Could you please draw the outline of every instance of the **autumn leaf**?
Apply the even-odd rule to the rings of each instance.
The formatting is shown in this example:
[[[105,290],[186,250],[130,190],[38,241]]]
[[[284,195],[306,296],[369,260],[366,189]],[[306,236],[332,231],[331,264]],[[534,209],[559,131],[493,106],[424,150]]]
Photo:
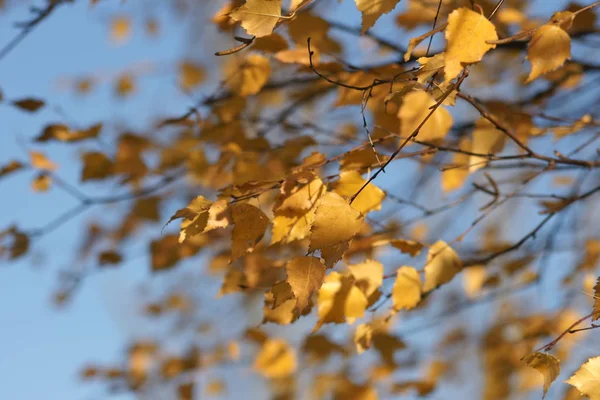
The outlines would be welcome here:
[[[112,41],[118,44],[122,44],[126,42],[129,38],[131,34],[131,24],[129,18],[122,16],[118,16],[112,20],[111,25],[110,32]]]
[[[411,240],[399,239],[390,240],[390,244],[395,248],[399,250],[403,253],[409,254],[412,258],[413,257],[417,256],[421,251],[424,246],[423,244],[416,241]]]
[[[170,219],[167,224],[176,219],[182,218],[179,240],[180,243],[191,237],[204,232],[209,219],[209,209],[213,203],[201,196],[198,196],[190,202],[188,206],[177,211]]]
[[[0,167],[0,177],[2,177],[13,173],[25,167],[21,162],[14,160],[13,160],[5,164]]]
[[[37,192],[45,192],[49,190],[52,183],[52,177],[46,173],[42,172],[42,173],[38,174],[33,180],[31,185],[33,190]]]
[[[450,281],[462,268],[462,263],[456,253],[448,244],[443,241],[436,241],[429,249],[427,260],[424,270],[425,272],[425,279],[423,287],[423,292],[429,292],[437,287]]]
[[[473,156],[460,152],[455,152],[452,157],[451,168],[443,171],[441,176],[442,182],[442,187],[445,193],[461,188],[469,176],[471,165],[470,161]],[[463,150],[467,151],[471,151],[471,141],[467,138],[462,138],[458,147]]]
[[[435,106],[436,102],[431,95],[424,91],[419,90],[410,92],[404,96],[402,104],[397,115],[400,120],[400,136],[404,138],[408,137],[414,133],[431,112],[431,107]],[[443,106],[439,106],[433,113],[420,129],[415,139],[426,141],[434,141],[444,139],[453,124],[453,119],[450,113]]]
[[[544,379],[543,394],[543,398],[546,396],[548,389],[554,380],[557,378],[560,373],[560,360],[550,354],[535,352],[524,357],[523,360],[528,366],[535,369],[543,375]]]
[[[373,260],[368,260],[358,264],[349,265],[348,268],[355,280],[355,285],[362,290],[365,295],[368,299],[376,293],[383,283],[384,266],[380,262]]]
[[[296,305],[297,312],[300,313],[306,308],[312,295],[321,287],[325,274],[325,267],[317,257],[295,257],[286,264],[287,281],[294,295],[297,300]]]
[[[557,24],[550,22],[536,29],[529,43],[527,57],[531,64],[531,70],[526,82],[530,82],[542,75],[558,68],[563,65],[566,60],[571,58],[571,39],[568,33]]]
[[[40,109],[45,106],[45,102],[43,100],[35,98],[23,98],[25,99],[16,100],[12,102],[14,106],[22,110],[27,111],[32,113],[36,112]]]
[[[334,271],[329,274],[325,279],[323,284],[319,290],[318,301],[318,315],[319,319],[313,331],[318,330],[323,323],[340,323],[347,322],[351,325],[356,318],[363,317],[368,303],[368,300],[362,291],[354,285],[354,279]]]
[[[200,65],[196,63],[189,61],[183,61],[179,66],[179,84],[184,91],[189,91],[197,87],[204,81],[205,77],[205,73],[204,68]]]
[[[282,339],[268,339],[262,346],[254,361],[253,368],[255,370],[267,378],[273,379],[286,377],[292,374],[296,371],[297,365],[296,355],[290,345]]]
[[[401,0],[355,0],[358,9],[362,15],[362,26],[361,33],[364,33],[375,24],[376,21],[384,14],[386,14],[392,11]]]
[[[81,155],[83,167],[81,175],[81,181],[84,182],[90,180],[100,180],[105,179],[114,173],[114,163],[104,154],[100,152],[88,152]]]
[[[350,205],[364,215],[373,210],[380,210],[382,202],[385,197],[385,192],[378,187],[374,183],[370,183],[367,187],[366,186]],[[340,174],[340,178],[334,187],[334,192],[346,198],[350,198],[358,192],[367,181],[356,171],[345,171]]]
[[[360,213],[354,209],[341,197],[337,194],[328,192],[321,197],[317,206],[314,223],[311,231],[309,251],[321,250],[321,255],[325,260],[325,264],[330,267],[340,260],[347,249],[348,249],[350,240],[357,234],[363,223],[363,219]]]
[[[457,77],[465,66],[474,63],[479,62],[487,51],[496,47],[496,45],[486,43],[486,41],[493,41],[498,39],[495,27],[485,16],[480,13],[464,7],[452,11],[448,18],[448,25],[445,31],[445,36],[447,43],[445,54],[444,78],[446,82]]]
[[[248,96],[257,94],[267,82],[271,73],[271,69],[269,61],[266,57],[256,54],[252,54],[245,58],[241,63],[232,57],[232,62],[228,63],[224,69],[226,83],[229,88],[240,96]]]
[[[565,382],[577,388],[581,395],[586,396],[592,400],[600,400],[600,356],[591,358],[579,368],[572,377]]]
[[[400,310],[404,309],[408,310],[413,308],[418,304],[421,299],[422,292],[421,285],[421,280],[417,270],[408,266],[398,268],[395,282],[393,287],[392,294],[393,305],[395,310]]]
[[[253,250],[256,245],[261,239],[270,223],[266,215],[258,208],[247,203],[237,203],[232,206],[232,218],[234,226],[232,234],[231,260],[234,260]]]
[[[228,14],[234,21],[241,22],[242,27],[246,30],[248,34],[258,37],[262,37],[270,35],[281,17],[281,0],[247,0],[245,4],[235,9]]]
[[[473,139],[472,140],[471,152],[481,154],[490,154],[494,155],[502,150],[504,146],[506,135],[492,124],[487,118],[481,117],[475,123],[475,127],[472,134]],[[486,166],[488,158],[470,155],[468,163],[469,167],[468,171],[472,173]]]
[[[30,159],[31,165],[35,168],[42,170],[49,171],[55,171],[58,167],[57,165],[46,157],[44,153],[36,151],[30,151]]]

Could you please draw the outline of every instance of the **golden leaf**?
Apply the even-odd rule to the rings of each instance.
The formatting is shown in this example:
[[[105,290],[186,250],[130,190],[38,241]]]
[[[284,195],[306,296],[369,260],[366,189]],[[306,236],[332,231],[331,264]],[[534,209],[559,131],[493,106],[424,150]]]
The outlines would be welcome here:
[[[446,193],[460,188],[463,186],[469,175],[470,165],[469,163],[472,156],[459,152],[455,152],[452,157],[451,169],[447,169],[442,172],[442,188]],[[471,147],[471,142],[468,138],[464,137],[460,140],[459,148],[463,150],[470,151]]]
[[[37,192],[45,192],[49,190],[52,182],[52,177],[46,173],[42,172],[42,173],[38,174],[33,180],[31,185],[33,190]]]
[[[391,245],[399,250],[403,253],[409,254],[412,258],[413,257],[417,256],[421,251],[424,246],[423,244],[415,241],[409,240],[399,239],[395,239],[390,241]]]
[[[24,168],[24,166],[21,162],[14,160],[13,160],[0,167],[0,177],[10,174]]]
[[[232,62],[226,64],[224,71],[226,83],[231,90],[240,96],[247,96],[257,94],[267,82],[270,76],[271,70],[269,61],[266,57],[256,54],[251,54],[240,63],[237,59],[231,57]]]
[[[552,382],[557,378],[560,373],[560,360],[553,356],[545,353],[535,352],[522,359],[528,366],[535,369],[542,374],[544,378],[543,396],[544,398]]]
[[[397,115],[400,120],[400,134],[402,138],[409,137],[421,124],[430,113],[432,108],[436,103],[433,97],[425,91],[420,90],[413,91],[405,95],[401,106]],[[434,141],[443,139],[449,131],[453,123],[453,119],[450,113],[443,106],[439,106],[433,113],[420,129],[416,139],[424,141]]]
[[[37,111],[44,106],[45,106],[45,102],[43,100],[35,98],[23,98],[25,99],[16,100],[12,102],[12,104],[22,110],[27,111],[32,113]]]
[[[83,167],[81,175],[81,181],[83,182],[89,180],[99,180],[104,179],[112,175],[114,171],[114,164],[105,154],[98,152],[89,152],[82,154]]]
[[[113,19],[111,23],[111,28],[110,30],[111,34],[111,38],[115,43],[122,44],[126,42],[129,38],[131,33],[131,27],[130,20],[126,17],[120,16]]]
[[[453,11],[448,18],[448,25],[445,31],[445,37],[447,41],[445,56],[445,65],[444,72],[446,81],[452,80],[458,76],[465,65],[479,62],[487,51],[496,47],[494,44],[487,44],[486,41],[498,40],[498,38],[495,27],[485,16],[466,7],[462,7]]]
[[[297,367],[296,355],[288,343],[282,339],[268,339],[262,346],[254,361],[253,369],[257,371],[264,376],[268,378],[283,378],[289,376],[295,372]]]
[[[365,215],[369,212],[375,210],[380,210],[382,202],[385,197],[385,192],[372,183],[370,183],[354,200],[351,205],[355,209]],[[361,174],[356,171],[345,171],[340,174],[339,180],[334,187],[334,192],[335,192],[344,197],[350,198],[356,194],[366,182],[366,180],[362,178]]]
[[[466,295],[470,298],[474,298],[478,296],[486,281],[487,276],[487,272],[485,266],[481,265],[467,267],[463,273],[463,282],[464,288]]]
[[[202,233],[206,227],[209,216],[208,210],[213,203],[207,200],[202,196],[198,196],[190,202],[188,206],[179,210],[172,216],[168,222],[169,223],[175,219],[182,218],[179,240],[180,243],[189,238],[195,235]]]
[[[325,264],[330,267],[340,260],[347,249],[348,249],[350,240],[357,234],[363,223],[362,215],[348,204],[342,197],[335,193],[327,192],[320,199],[317,206],[314,223],[311,231],[309,251],[321,250],[321,255],[325,260]]]
[[[296,48],[294,49],[288,49],[279,51],[275,55],[275,59],[283,63],[296,64],[301,64],[306,66],[310,66],[310,58],[307,49],[303,48]],[[319,64],[320,57],[317,49],[310,47],[313,52],[312,61],[315,66]]]
[[[368,303],[366,296],[359,288],[355,286],[353,278],[346,276],[334,271],[325,278],[324,282],[319,291],[318,300],[318,315],[319,319],[313,331],[318,330],[323,323],[340,323],[347,322],[351,325],[356,318],[363,317]]]
[[[576,387],[580,394],[588,397],[592,400],[596,400],[600,399],[600,356],[591,358],[577,370],[573,376],[565,382],[575,387]]]
[[[462,269],[462,263],[454,250],[444,241],[438,241],[430,247],[427,258],[427,262],[424,269],[425,273],[425,280],[423,288],[423,291],[427,292],[434,289],[439,286],[448,282]]]
[[[188,91],[195,88],[203,82],[205,78],[205,73],[204,69],[201,65],[194,63],[190,61],[183,61],[179,66],[179,85],[184,91]]]
[[[553,23],[549,23],[542,26],[535,31],[529,43],[527,57],[531,64],[532,68],[526,82],[530,82],[537,78],[541,75],[554,70],[563,65],[566,60],[571,58],[571,40],[569,34],[558,25]]]
[[[397,271],[396,279],[393,287],[392,294],[393,305],[395,310],[401,310],[403,309],[408,310],[413,308],[420,302],[422,293],[421,284],[419,273],[415,268],[407,266],[402,266]]]
[[[495,127],[489,120],[481,116],[475,123],[475,127],[473,133],[473,140],[471,150],[473,153],[486,154],[494,154],[501,151],[503,149],[506,135]],[[475,156],[471,155],[469,159],[469,172],[473,172],[487,165],[487,160],[485,157]]]
[[[366,297],[369,298],[381,287],[383,280],[384,267],[380,262],[373,260],[368,260],[359,264],[348,265],[348,268],[355,280],[355,285],[362,290]]]
[[[377,20],[384,14],[386,14],[392,11],[401,0],[355,0],[358,9],[362,15],[362,26],[361,33],[365,32],[374,25]]]
[[[232,218],[234,226],[232,234],[231,260],[234,260],[253,250],[255,246],[261,239],[270,223],[266,215],[258,208],[247,203],[237,203],[232,206]]]
[[[287,275],[286,280],[291,288],[292,292],[297,300],[296,305],[296,309],[299,314],[306,308],[313,293],[320,289],[325,275],[325,267],[317,257],[296,257],[289,261],[285,267]]]
[[[245,4],[235,9],[227,15],[237,22],[241,22],[242,27],[246,30],[248,34],[258,37],[262,37],[270,35],[281,17],[281,0],[247,0]]]
[[[30,151],[30,159],[31,165],[35,168],[48,171],[53,171],[57,169],[57,165],[46,157],[42,152]]]

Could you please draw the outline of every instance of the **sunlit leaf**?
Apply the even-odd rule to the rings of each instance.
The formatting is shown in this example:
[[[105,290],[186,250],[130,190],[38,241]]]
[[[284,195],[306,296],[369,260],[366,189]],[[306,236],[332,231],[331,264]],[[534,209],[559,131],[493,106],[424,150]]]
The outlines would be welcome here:
[[[424,270],[425,272],[425,280],[423,286],[423,291],[427,292],[436,288],[439,286],[448,282],[462,269],[462,263],[454,250],[444,241],[436,241],[429,249],[427,260]]]
[[[445,36],[447,43],[445,55],[445,65],[444,72],[446,81],[452,80],[458,76],[465,65],[471,64],[480,61],[487,51],[496,47],[495,45],[486,43],[486,41],[492,41],[498,39],[494,25],[482,14],[467,7],[463,7],[455,10],[448,16],[448,25],[445,31]]]

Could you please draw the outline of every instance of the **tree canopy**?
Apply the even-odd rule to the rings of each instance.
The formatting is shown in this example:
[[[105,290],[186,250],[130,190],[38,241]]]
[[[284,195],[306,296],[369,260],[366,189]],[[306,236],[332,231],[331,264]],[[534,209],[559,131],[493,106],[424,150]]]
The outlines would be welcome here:
[[[2,197],[34,197],[45,213],[35,226],[22,221],[17,211],[1,207],[12,222],[0,227],[0,258],[8,262],[34,260],[52,236],[68,243],[69,255],[45,249],[45,262],[57,269],[53,305],[69,308],[87,281],[115,269],[144,270],[136,296],[145,329],[112,365],[94,361],[80,367],[83,382],[100,382],[108,392],[184,400],[209,397],[295,399],[461,398],[467,390],[484,400],[517,398],[600,399],[600,355],[593,345],[600,312],[600,207],[600,32],[596,2],[485,0],[260,0],[143,2],[98,0],[40,0],[0,45],[0,66],[42,26],[69,8],[84,6],[103,16],[110,41],[126,49],[135,34],[149,38],[135,46],[151,49],[154,39],[182,49],[168,65],[146,65],[143,60],[117,73],[93,70],[61,77],[61,87],[86,105],[85,118],[34,92],[4,91],[0,105],[9,112],[39,119],[38,131],[21,133],[22,153],[0,160],[0,189],[10,181],[28,180],[30,192],[2,191]],[[166,75],[180,99],[151,89],[157,75]],[[119,117],[101,111],[107,102],[119,104]],[[169,34],[180,25],[189,30],[182,37]],[[21,4],[0,1],[5,10],[25,7]],[[76,236],[63,234],[64,225],[76,226]],[[152,111],[135,102],[153,98]],[[57,192],[70,201],[45,201]]]

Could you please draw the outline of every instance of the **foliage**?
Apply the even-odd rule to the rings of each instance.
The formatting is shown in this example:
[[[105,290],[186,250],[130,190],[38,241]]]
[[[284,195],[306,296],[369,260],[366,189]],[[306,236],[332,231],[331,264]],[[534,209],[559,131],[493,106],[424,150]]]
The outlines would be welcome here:
[[[21,261],[66,223],[77,220],[79,233],[73,240],[74,266],[61,274],[54,303],[65,307],[94,273],[146,262],[154,290],[139,299],[149,325],[170,326],[169,335],[146,336],[130,344],[122,364],[83,366],[81,379],[103,381],[111,390],[145,394],[164,389],[168,398],[189,399],[226,394],[248,370],[262,378],[272,398],[372,399],[431,394],[444,398],[457,397],[456,384],[480,391],[482,399],[522,398],[528,392],[559,399],[563,393],[599,398],[599,363],[590,346],[575,346],[600,317],[599,282],[594,286],[600,254],[598,234],[599,85],[597,2],[556,8],[552,2],[429,0],[347,0],[257,0],[214,2],[180,0],[171,11],[179,20],[198,6],[202,26],[210,25],[212,40],[202,40],[201,51],[186,52],[173,70],[180,91],[195,100],[178,114],[150,115],[143,121],[104,121],[78,125],[66,118],[46,122],[27,144],[29,159],[17,156],[0,164],[0,180],[27,178],[37,197],[60,191],[76,201],[72,209],[47,209],[48,221],[30,229],[17,220],[0,230],[0,258]],[[0,51],[0,63],[37,26],[77,1],[49,0],[18,28],[16,38]],[[0,96],[11,112],[38,115],[52,107],[52,99],[40,99],[34,92]],[[131,70],[110,78],[117,101],[132,102],[139,96],[143,71]],[[117,13],[108,23],[113,43],[125,46],[135,31],[134,16]],[[92,72],[69,83],[72,91],[91,103],[101,78]],[[52,157],[63,145],[79,160],[67,166]],[[144,24],[148,36],[161,35],[159,14]],[[106,1],[90,1],[90,14],[106,7]],[[64,170],[79,170],[79,182],[63,177]],[[562,371],[572,375],[567,385],[554,383]],[[361,14],[361,27],[350,23],[352,12]],[[200,373],[215,378],[200,388]],[[144,262],[131,255],[142,244]]]

